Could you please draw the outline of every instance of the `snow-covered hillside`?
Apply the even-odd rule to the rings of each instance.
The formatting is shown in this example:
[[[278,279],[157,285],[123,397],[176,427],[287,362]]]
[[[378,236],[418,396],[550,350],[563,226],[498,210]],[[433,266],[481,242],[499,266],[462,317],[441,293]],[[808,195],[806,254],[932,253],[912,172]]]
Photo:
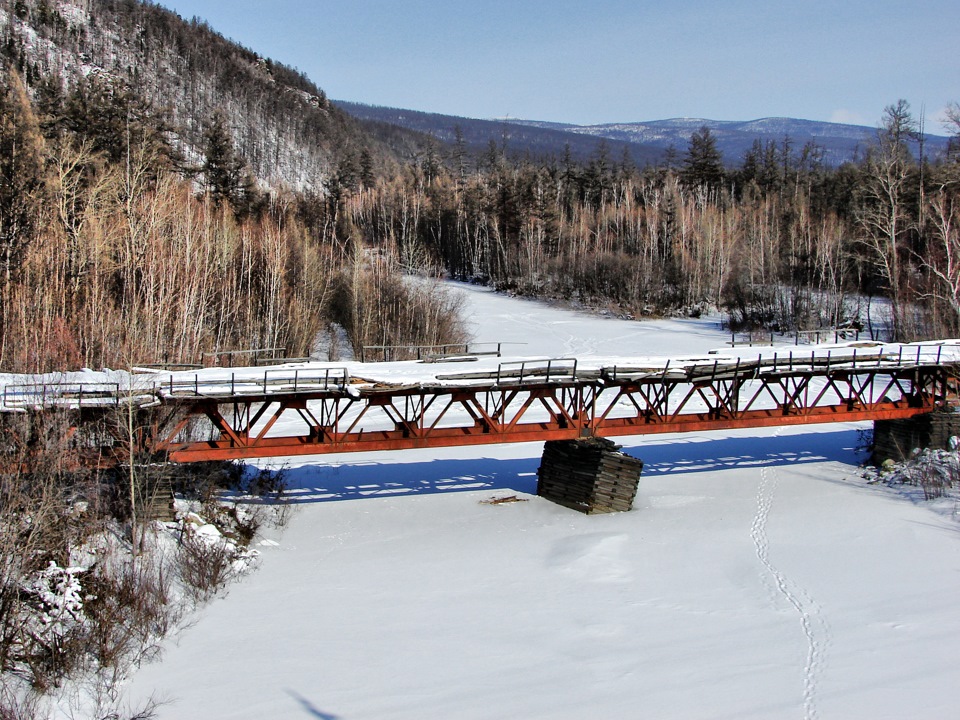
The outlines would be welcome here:
[[[49,77],[67,93],[82,83],[98,82],[115,94],[133,92],[167,119],[173,146],[184,155],[184,167],[202,165],[205,134],[216,111],[222,112],[238,152],[262,184],[275,189],[284,188],[322,192],[336,168],[344,147],[366,145],[366,136],[351,119],[330,106],[322,90],[298,72],[227,40],[199,20],[188,21],[154,3],[94,2],[87,0],[23,0],[0,6],[0,31],[4,39],[3,54],[14,60],[30,85]]]
[[[349,720],[449,718],[947,718],[956,716],[957,646],[960,639],[960,534],[955,520],[865,481],[860,474],[861,425],[824,426],[621,439],[627,452],[646,461],[633,513],[587,517],[534,496],[541,446],[527,445],[369,454],[322,460],[300,459],[289,465],[297,512],[285,532],[264,541],[261,568],[208,607],[166,650],[161,662],[142,668],[128,688],[132,702],[154,695],[172,701],[159,711],[159,718],[320,718]],[[723,345],[726,336],[707,319],[640,323],[593,317],[465,287],[479,340],[528,342],[531,354],[668,354],[698,352]],[[484,503],[512,495],[520,502]]]

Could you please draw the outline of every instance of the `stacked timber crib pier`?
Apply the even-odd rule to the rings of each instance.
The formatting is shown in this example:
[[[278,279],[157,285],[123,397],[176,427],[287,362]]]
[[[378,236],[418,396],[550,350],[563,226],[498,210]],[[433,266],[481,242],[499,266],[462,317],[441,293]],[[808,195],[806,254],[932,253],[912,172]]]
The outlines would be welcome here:
[[[558,504],[589,514],[630,511],[635,498],[643,465],[642,461],[620,452],[620,446],[605,438],[589,438],[580,440],[564,441],[548,441],[545,446],[538,474],[537,494]]]
[[[97,458],[98,463],[120,462],[131,447],[138,456],[177,462],[229,460],[517,442],[569,441],[585,438],[852,421],[872,421],[911,418],[946,409],[957,393],[960,340],[906,345],[856,343],[804,348],[756,348],[690,357],[507,358],[481,353],[416,361],[365,363],[292,362],[272,367],[210,368],[178,372],[161,371],[82,373],[8,381],[2,390],[0,411],[8,413],[62,413],[78,456]]]
[[[879,466],[886,460],[901,461],[908,458],[916,448],[948,449],[952,437],[960,437],[960,413],[952,411],[938,411],[906,419],[892,420],[879,420],[874,423],[874,432],[872,456],[872,463]]]

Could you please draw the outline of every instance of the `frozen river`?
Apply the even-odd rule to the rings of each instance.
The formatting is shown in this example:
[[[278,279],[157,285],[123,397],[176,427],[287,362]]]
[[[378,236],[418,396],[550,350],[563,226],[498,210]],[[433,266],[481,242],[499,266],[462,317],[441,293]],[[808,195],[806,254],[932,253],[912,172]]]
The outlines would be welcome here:
[[[624,438],[624,450],[646,461],[634,512],[587,517],[534,496],[541,447],[534,444],[355,455],[338,459],[298,459],[288,465],[298,510],[284,532],[267,537],[259,569],[203,610],[156,663],[142,668],[128,687],[131,699],[167,698],[159,719],[312,718],[355,720],[727,718],[956,718],[960,629],[960,524],[860,478],[859,425],[826,426]],[[713,320],[623,321],[552,308],[464,286],[476,340],[527,343],[529,356],[693,354],[722,346],[728,338]],[[526,502],[491,505],[481,501],[513,494]]]

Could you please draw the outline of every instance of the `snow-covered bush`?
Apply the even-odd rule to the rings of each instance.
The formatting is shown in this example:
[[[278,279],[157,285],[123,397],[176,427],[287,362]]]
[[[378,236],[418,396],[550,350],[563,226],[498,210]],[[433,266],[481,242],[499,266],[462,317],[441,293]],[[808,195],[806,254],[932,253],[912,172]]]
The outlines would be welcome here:
[[[60,677],[71,672],[81,664],[84,651],[87,622],[84,613],[84,594],[78,577],[85,569],[78,567],[63,568],[51,560],[48,566],[25,580],[20,588],[17,618],[18,625],[10,655],[29,673],[30,681],[36,686],[44,688],[55,684]]]
[[[64,449],[55,440],[66,436],[57,424],[62,418],[51,412],[40,417],[10,416],[0,423],[0,452],[7,471],[0,473],[0,720],[46,718],[45,707],[69,702],[74,717],[134,717],[136,713],[118,713],[119,689],[131,670],[157,653],[161,640],[180,622],[183,616],[254,564],[257,553],[246,548],[262,524],[276,522],[284,487],[282,474],[248,473],[239,468],[221,467],[177,472],[172,482],[179,488],[193,488],[197,497],[174,523],[148,520],[144,508],[131,513],[127,488],[129,476],[71,471]],[[146,482],[143,472],[135,480]]]
[[[34,631],[38,637],[51,643],[66,636],[78,626],[83,624],[84,601],[82,588],[78,576],[86,569],[79,567],[62,568],[51,560],[48,567],[36,574],[27,590],[36,600],[33,608],[36,613]]]
[[[951,438],[951,449],[916,449],[907,461],[900,463],[888,461],[877,471],[877,479],[889,485],[902,485],[918,487],[923,491],[923,500],[932,500],[944,497],[951,489],[960,488],[960,445],[955,438]]]
[[[194,600],[201,601],[213,596],[232,580],[250,568],[254,563],[258,555],[257,551],[247,549],[244,545],[225,535],[217,526],[206,522],[193,512],[181,520],[182,530],[176,565],[184,589]]]

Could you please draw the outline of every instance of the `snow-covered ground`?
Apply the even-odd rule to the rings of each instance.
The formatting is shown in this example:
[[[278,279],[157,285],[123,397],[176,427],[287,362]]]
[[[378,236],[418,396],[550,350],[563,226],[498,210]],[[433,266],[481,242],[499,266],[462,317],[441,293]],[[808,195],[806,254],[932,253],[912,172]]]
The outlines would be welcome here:
[[[355,455],[288,463],[297,510],[286,531],[263,541],[261,567],[204,610],[166,649],[162,661],[142,668],[127,689],[134,704],[152,695],[172,701],[159,711],[159,718],[325,718],[329,720],[559,718],[958,718],[960,623],[960,525],[951,514],[938,513],[860,477],[860,425],[833,425],[620,439],[626,451],[646,461],[634,512],[587,517],[534,496],[541,446],[532,444]],[[722,347],[727,337],[710,319],[633,322],[582,315],[465,286],[479,341],[527,342],[525,355],[675,355]],[[522,502],[489,504],[485,500],[513,495]]]

